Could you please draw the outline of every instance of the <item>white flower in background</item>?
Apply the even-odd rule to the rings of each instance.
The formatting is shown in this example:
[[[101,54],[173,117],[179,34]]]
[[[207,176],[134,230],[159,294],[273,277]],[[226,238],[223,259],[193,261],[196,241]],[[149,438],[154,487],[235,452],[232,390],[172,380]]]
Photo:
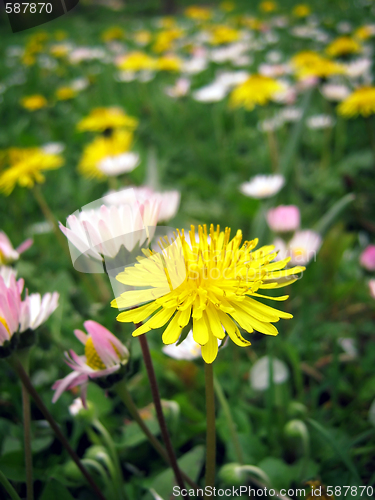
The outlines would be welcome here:
[[[328,100],[336,102],[339,102],[345,99],[351,92],[347,86],[343,84],[339,84],[327,83],[320,88],[321,92],[324,97]]]
[[[41,324],[45,322],[58,306],[59,295],[57,291],[52,293],[46,293],[42,298],[40,294],[36,293],[27,296],[23,303],[24,308],[23,313],[20,319],[20,332],[23,332],[29,329],[36,330]]]
[[[110,206],[103,205],[98,208],[84,209],[67,217],[67,228],[60,223],[61,230],[71,243],[80,253],[97,260],[102,261],[102,256],[113,258],[117,255],[122,245],[130,252],[137,244],[141,245],[152,239],[157,224],[161,201],[155,198],[151,200],[139,201],[134,190],[129,189],[128,200],[119,206],[110,205]],[[108,204],[108,199],[105,197],[101,200]]]
[[[84,77],[80,77],[82,78],[77,78],[71,81],[70,86],[74,91],[78,92],[84,90],[88,87],[90,83],[88,79]]]
[[[272,50],[268,52],[267,52],[265,56],[265,59],[271,64],[279,64],[281,61],[283,57],[283,53],[277,50]]]
[[[43,145],[41,149],[47,154],[52,154],[57,155],[63,152],[65,148],[65,146],[63,143],[55,142],[50,142],[52,143],[47,143],[44,145]]]
[[[280,238],[276,238],[273,244],[279,252],[277,258],[278,261],[288,257],[291,257],[290,264],[293,265],[307,265],[312,260],[316,261],[316,255],[320,248],[322,243],[322,239],[320,235],[314,231],[310,230],[302,230],[296,232],[291,240],[287,244]]]
[[[374,300],[375,298],[375,279],[371,279],[368,284],[370,293],[370,295]]]
[[[361,77],[370,77],[370,72],[372,64],[372,60],[368,58],[362,58],[351,62],[344,65],[345,67],[345,74],[350,78],[355,79]]]
[[[175,344],[165,345],[162,347],[162,351],[167,355],[175,359],[182,360],[192,360],[201,357],[201,346],[194,340],[192,331],[191,329],[185,340],[179,345]]]
[[[283,122],[279,117],[277,114],[275,117],[268,119],[262,121],[258,123],[257,127],[260,131],[264,132],[268,132],[276,130],[279,128],[283,127]]]
[[[258,175],[250,179],[251,180],[240,185],[240,191],[247,196],[258,199],[267,198],[272,196],[278,193],[281,189],[285,182],[285,178],[281,175],[276,174],[272,175]]]
[[[104,158],[97,164],[97,168],[104,174],[108,176],[115,176],[120,175],[124,173],[130,172],[138,166],[140,162],[140,157],[138,153],[130,152],[126,152],[113,156],[109,156]]]
[[[351,357],[354,358],[358,357],[358,351],[353,338],[341,338],[337,339],[338,343],[345,353],[346,354]]]
[[[127,71],[123,70],[125,71],[119,71],[115,76],[115,80],[119,81],[120,82],[130,82],[136,80],[138,76],[136,72],[132,71]]]
[[[70,415],[72,416],[76,416],[83,410],[85,410],[84,406],[83,406],[81,398],[78,398],[74,399],[72,404],[68,407]]]
[[[337,31],[342,34],[350,33],[352,30],[353,29],[351,23],[347,21],[342,21],[338,23],[336,27]]]
[[[294,103],[297,97],[297,91],[296,87],[289,82],[285,80],[279,79],[278,82],[283,86],[282,90],[281,90],[277,92],[272,96],[272,100],[278,103],[290,105]]]
[[[287,123],[290,122],[294,122],[299,121],[302,117],[303,112],[301,108],[299,108],[292,106],[287,106],[289,107],[285,107],[279,112],[279,116],[282,121]]]
[[[334,126],[335,122],[334,118],[332,116],[323,114],[318,114],[320,115],[315,115],[308,118],[307,117],[306,123],[307,127],[311,129],[322,129],[331,128]]]
[[[197,74],[203,71],[207,68],[208,64],[208,61],[206,57],[198,56],[194,56],[194,57],[190,59],[183,62],[182,67],[182,72],[188,74]]]
[[[111,191],[105,196],[106,202],[110,205],[114,205],[118,206],[124,204],[130,203],[134,195],[140,203],[151,202],[157,202],[159,205],[159,209],[157,222],[167,221],[173,218],[176,214],[179,208],[181,195],[179,191],[175,190],[161,192],[155,191],[149,187],[135,187],[117,191]]]
[[[232,60],[232,65],[238,67],[242,67],[249,66],[252,64],[253,60],[253,58],[247,55],[241,55]]]
[[[268,356],[264,356],[257,360],[253,366],[250,371],[250,381],[251,387],[255,390],[260,391],[264,391],[268,389],[270,385],[270,359],[272,359],[273,383],[276,384],[280,384],[288,380],[289,376],[289,370],[286,364],[282,361],[274,357],[270,358]]]
[[[180,78],[176,81],[174,86],[169,86],[165,88],[165,93],[169,96],[173,98],[177,98],[185,96],[189,91],[190,89],[191,83],[189,79],[185,78]]]
[[[214,83],[203,87],[193,92],[192,96],[194,100],[201,102],[217,102],[223,100],[226,96],[228,92],[228,88],[224,85],[216,83]]]
[[[46,221],[41,222],[32,224],[29,228],[29,232],[32,234],[45,234],[49,233],[53,231],[53,226],[51,222],[47,221]]]
[[[83,61],[100,60],[104,61],[106,58],[106,52],[102,48],[90,47],[77,47],[71,51],[68,57],[70,63],[74,64],[78,64]]]
[[[156,73],[152,71],[147,70],[143,70],[138,73],[138,81],[143,82],[141,83],[146,83],[154,79]]]
[[[210,58],[213,62],[217,63],[232,62],[240,57],[242,57],[249,48],[249,44],[246,42],[238,42],[236,43],[230,44],[224,47],[216,48],[211,50],[210,54]]]
[[[214,84],[222,85],[228,89],[229,89],[244,82],[249,78],[250,74],[246,71],[226,71],[218,74],[215,79]]]
[[[259,65],[258,69],[258,73],[271,78],[276,78],[284,75],[289,74],[292,72],[292,67],[288,64],[271,64],[263,63]]]

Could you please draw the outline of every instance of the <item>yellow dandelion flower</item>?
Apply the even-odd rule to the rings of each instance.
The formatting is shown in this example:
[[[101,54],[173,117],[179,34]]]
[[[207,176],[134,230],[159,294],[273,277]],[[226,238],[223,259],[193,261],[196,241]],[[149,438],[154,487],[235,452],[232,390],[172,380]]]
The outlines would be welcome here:
[[[77,93],[73,88],[66,86],[65,87],[61,87],[56,90],[55,94],[57,99],[60,100],[68,100],[74,98],[77,94]]]
[[[154,52],[160,53],[168,51],[172,49],[175,41],[183,36],[184,31],[180,29],[171,29],[167,30],[163,30],[156,35],[155,44],[151,47]]]
[[[270,12],[275,12],[273,11],[277,10],[277,3],[271,0],[266,0],[262,2],[261,2],[259,6],[259,9],[263,12],[269,13]]]
[[[365,25],[360,27],[353,33],[353,37],[362,41],[370,38],[375,35],[375,30],[373,26],[367,25]]]
[[[136,51],[128,54],[124,56],[119,60],[117,64],[118,68],[124,71],[133,71],[135,72],[145,70],[155,70],[156,64],[157,64],[156,60],[145,53],[140,51]]]
[[[209,20],[212,16],[212,13],[210,9],[204,7],[196,6],[191,6],[184,10],[184,12],[186,17],[193,19],[197,21],[205,21]]]
[[[309,5],[305,4],[298,4],[293,8],[292,13],[295,17],[299,17],[301,18],[309,16],[311,13],[311,9]]]
[[[136,43],[140,45],[148,45],[150,42],[152,38],[152,36],[150,32],[146,30],[139,30],[141,31],[137,31],[133,36],[133,38]]]
[[[157,59],[157,69],[160,71],[180,71],[182,64],[182,62],[180,58],[174,55],[166,55]]]
[[[366,86],[357,89],[352,93],[344,100],[340,104],[337,109],[338,113],[344,117],[351,118],[360,115],[364,117],[367,117],[375,113],[375,87]]]
[[[61,58],[65,57],[69,53],[70,49],[69,45],[62,43],[58,44],[56,44],[50,47],[50,54],[57,58]]]
[[[82,157],[78,166],[78,171],[87,178],[93,178],[102,179],[106,177],[106,176],[101,166],[106,160],[111,160],[128,151],[129,151],[133,140],[133,133],[127,130],[117,130],[108,137],[102,136],[97,137],[85,147]]]
[[[47,170],[51,170],[60,168],[64,162],[62,157],[57,154],[50,154],[45,152],[40,148],[11,148],[8,152],[9,167],[1,172],[0,177],[0,189],[5,195],[9,195],[13,190],[17,183],[23,187],[32,188],[35,183],[42,183],[46,180],[41,171]]]
[[[77,125],[77,129],[80,131],[103,132],[108,129],[117,129],[124,128],[132,130],[136,128],[138,124],[138,120],[136,118],[129,116],[119,107],[109,107],[107,108],[96,108],[91,111],[89,115],[81,120]]]
[[[258,19],[253,17],[244,16],[240,18],[240,23],[245,26],[253,30],[257,30],[258,31],[262,30],[263,26],[263,22],[262,21]]]
[[[291,314],[273,308],[259,302],[254,298],[268,298],[274,300],[286,300],[289,296],[269,297],[260,294],[258,290],[278,288],[288,285],[297,279],[294,275],[305,269],[299,266],[289,269],[284,269],[290,258],[272,263],[277,254],[271,244],[254,251],[259,240],[245,241],[241,247],[242,235],[240,229],[230,241],[230,228],[223,231],[211,225],[209,235],[206,225],[198,227],[199,240],[197,242],[194,225],[190,231],[190,245],[186,239],[184,233],[177,230],[179,237],[171,243],[165,237],[162,253],[156,253],[150,250],[144,250],[145,257],[138,257],[138,262],[133,267],[128,267],[116,277],[118,281],[129,286],[142,288],[125,292],[118,298],[113,301],[111,305],[118,308],[130,308],[146,303],[140,307],[122,312],[117,317],[117,321],[137,323],[148,320],[133,332],[133,336],[138,336],[154,329],[168,325],[164,331],[162,339],[165,344],[174,344],[178,339],[183,329],[192,318],[194,340],[202,346],[202,357],[206,363],[213,363],[218,352],[218,339],[223,340],[227,334],[236,345],[247,346],[251,343],[241,335],[239,327],[249,333],[256,331],[269,335],[277,335],[278,331],[272,323],[277,322],[281,318],[292,318]]]
[[[230,104],[234,107],[243,107],[250,111],[257,105],[261,105],[262,106],[268,103],[277,93],[282,91],[284,87],[281,83],[276,80],[266,76],[256,74],[251,76],[243,83],[237,86],[232,92],[230,96]]]
[[[224,44],[229,43],[236,41],[240,38],[240,34],[238,30],[226,25],[216,25],[211,28],[211,41],[210,39],[211,44],[216,45]]]
[[[35,111],[43,108],[47,106],[49,104],[48,103],[45,97],[41,95],[37,94],[34,95],[26,96],[21,99],[20,103],[23,107],[29,111]]]
[[[326,51],[327,54],[332,57],[337,57],[345,55],[359,53],[362,48],[359,42],[353,38],[348,36],[343,36],[334,40],[327,46]]]
[[[104,31],[101,36],[102,41],[107,42],[109,42],[117,40],[123,40],[125,37],[125,33],[123,29],[121,27],[117,26],[112,26]]]
[[[325,78],[333,75],[345,73],[345,67],[342,65],[322,56],[316,52],[312,51],[303,51],[296,54],[291,60],[292,66],[293,66],[298,77],[301,78],[312,77]]]

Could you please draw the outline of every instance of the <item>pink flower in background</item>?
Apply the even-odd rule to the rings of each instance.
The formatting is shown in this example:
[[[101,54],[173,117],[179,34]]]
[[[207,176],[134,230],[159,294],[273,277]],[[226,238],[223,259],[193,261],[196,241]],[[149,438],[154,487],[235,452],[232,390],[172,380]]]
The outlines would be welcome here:
[[[375,245],[368,245],[364,251],[362,253],[359,260],[362,267],[369,271],[374,271],[375,269]]]
[[[295,231],[299,228],[300,224],[300,212],[298,207],[293,205],[285,206],[281,205],[277,207],[270,209],[267,214],[267,222],[271,230],[275,232],[286,232]]]
[[[90,379],[105,377],[118,371],[128,361],[129,353],[126,347],[107,329],[95,321],[89,320],[84,323],[87,334],[79,329],[74,331],[76,336],[85,347],[85,355],[79,356],[72,350],[65,354],[67,359],[66,363],[74,370],[64,378],[56,381],[51,388],[56,391],[51,402],[56,402],[63,392],[77,386],[81,386],[81,397],[83,405],[86,409],[86,395],[88,383]]]
[[[313,259],[315,260],[316,255],[320,248],[322,243],[322,239],[320,235],[314,231],[310,230],[305,230],[301,231],[297,231],[291,240],[286,244],[281,238],[277,238],[274,242],[275,247],[279,252],[276,260],[281,260],[290,256],[290,265],[306,265]]]
[[[21,317],[24,306],[22,302],[21,297],[24,285],[24,280],[22,279],[16,281],[14,274],[10,274],[7,281],[0,275],[0,346],[3,346],[5,342],[10,341],[15,333],[18,331]]]
[[[23,242],[20,246],[14,249],[12,243],[4,232],[0,230],[0,264],[10,263],[19,259],[20,254],[27,250],[33,243],[33,239],[28,239]]]
[[[374,299],[375,299],[375,279],[371,279],[368,284],[369,285],[369,289],[371,297]]]

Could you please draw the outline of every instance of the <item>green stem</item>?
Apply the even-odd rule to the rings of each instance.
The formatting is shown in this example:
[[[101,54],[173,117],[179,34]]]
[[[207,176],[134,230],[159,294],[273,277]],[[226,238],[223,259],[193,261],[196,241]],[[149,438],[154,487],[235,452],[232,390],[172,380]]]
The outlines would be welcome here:
[[[372,150],[373,156],[373,161],[375,166],[375,130],[372,116],[369,116],[365,118],[366,127],[368,132],[370,144]]]
[[[184,482],[179,468],[174,450],[171,441],[164,416],[162,408],[159,390],[153,366],[147,340],[145,335],[139,335],[139,339],[146,368],[150,384],[154,405],[163,440],[165,444],[167,453],[169,458],[169,462],[173,470],[178,485],[181,489],[185,489]]]
[[[65,237],[60,230],[56,219],[45,198],[41,190],[39,185],[35,185],[32,191],[37,202],[41,210],[47,221],[51,224],[56,237],[62,249],[70,260],[70,254]]]
[[[122,472],[117,452],[113,441],[109,433],[102,423],[98,419],[94,419],[92,424],[98,431],[101,435],[105,444],[110,452],[112,461],[114,466],[113,474],[114,480],[117,484],[118,494],[122,497],[122,483],[123,479]]]
[[[239,464],[243,464],[244,460],[242,451],[235,424],[233,420],[229,405],[226,398],[218,379],[214,376],[214,386],[215,392],[219,401],[225,416],[231,439],[235,449],[236,459]]]
[[[4,474],[0,471],[0,484],[2,485],[9,495],[11,499],[12,500],[21,500],[17,493],[13,487]]]
[[[27,496],[27,500],[34,500],[33,483],[33,462],[31,444],[31,420],[30,401],[30,397],[28,392],[24,384],[22,382],[22,395],[23,417],[24,439],[24,448],[25,460],[26,476]],[[27,374],[29,373],[29,349],[24,349],[23,364],[24,369]]]
[[[206,440],[206,468],[205,481],[206,487],[209,486],[214,487],[215,481],[216,450],[216,440],[215,417],[215,406],[214,389],[213,368],[212,364],[205,363],[205,376],[206,398],[206,417],[207,421]]]
[[[106,500],[104,496],[87,470],[82,464],[78,456],[70,445],[52,416],[32,384],[30,379],[19,360],[13,357],[10,362],[20,378],[22,383],[33,398],[36,404],[65,448],[93,489],[100,500]]]

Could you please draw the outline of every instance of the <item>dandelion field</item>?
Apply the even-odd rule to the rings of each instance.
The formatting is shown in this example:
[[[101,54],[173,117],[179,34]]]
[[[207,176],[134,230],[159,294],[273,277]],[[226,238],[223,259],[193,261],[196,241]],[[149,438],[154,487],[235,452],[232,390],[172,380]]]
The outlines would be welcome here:
[[[190,497],[202,497],[204,485],[223,490],[244,486],[255,488],[257,496],[293,498],[372,498],[375,486],[375,349],[374,345],[375,253],[375,98],[374,73],[375,6],[371,0],[336,2],[210,2],[199,5],[181,2],[81,2],[72,12],[50,23],[18,33],[11,33],[6,17],[0,18],[0,201],[0,371],[0,498],[144,500],[176,498],[176,486],[186,485]],[[170,238],[158,246],[159,236]]]

